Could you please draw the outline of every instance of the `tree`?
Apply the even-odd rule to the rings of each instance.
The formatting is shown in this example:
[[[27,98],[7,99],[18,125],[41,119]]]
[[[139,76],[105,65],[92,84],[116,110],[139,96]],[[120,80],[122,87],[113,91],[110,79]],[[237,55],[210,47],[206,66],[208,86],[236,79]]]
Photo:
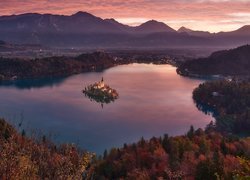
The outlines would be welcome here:
[[[103,154],[103,159],[106,159],[108,154],[106,148]]]
[[[146,143],[143,137],[141,137],[141,140],[139,142],[140,147],[144,147]]]
[[[228,149],[226,145],[225,139],[223,136],[223,138],[220,145],[221,151],[224,155],[227,155],[228,153]]]
[[[179,167],[180,161],[180,155],[178,142],[176,141],[172,138],[169,141],[169,161],[170,167],[174,170],[175,170]]]
[[[224,167],[223,156],[222,158],[218,150],[216,150],[213,155],[213,162],[215,170],[218,176],[219,175],[221,178],[224,174]]]
[[[200,141],[199,148],[200,148],[199,151],[201,154],[207,154],[209,151],[209,146],[205,138],[202,138],[201,143]]]
[[[197,166],[196,169],[195,179],[198,180],[217,180],[216,171],[214,168],[213,163],[208,159],[204,161],[200,161]]]
[[[163,140],[162,141],[162,145],[164,149],[168,154],[169,152],[169,148],[170,150],[169,143],[169,138],[168,134],[165,134]]]
[[[187,134],[187,137],[191,140],[194,136],[194,128],[191,124],[190,129]]]

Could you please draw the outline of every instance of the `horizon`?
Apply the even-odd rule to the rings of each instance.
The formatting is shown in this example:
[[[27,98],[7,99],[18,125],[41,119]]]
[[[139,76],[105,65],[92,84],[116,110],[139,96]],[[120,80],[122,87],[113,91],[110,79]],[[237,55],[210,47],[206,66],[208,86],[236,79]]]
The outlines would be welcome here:
[[[82,2],[79,0],[68,1],[70,0],[62,0],[58,1],[48,0],[35,1],[31,0],[25,1],[20,1],[14,0],[6,2],[0,0],[1,10],[0,16],[18,14],[32,13],[49,14],[70,15],[80,11],[87,12],[103,19],[108,19],[113,18],[124,25],[137,26],[152,19],[166,24],[176,30],[183,26],[193,30],[214,32],[227,31],[232,31],[244,26],[250,24],[250,0],[225,0],[221,1],[215,0],[194,0],[190,1],[182,0],[177,2],[173,0],[166,1],[162,0],[153,1],[151,0],[131,0],[124,2],[120,0],[114,1],[98,0],[94,0],[87,2]]]
[[[156,19],[150,19],[143,21],[139,24],[127,24],[120,21],[119,20],[112,17],[110,18],[103,18],[89,12],[85,11],[77,11],[73,13],[68,15],[69,14],[62,14],[48,13],[30,12],[17,14],[1,15],[0,16],[0,17],[9,16],[16,16],[28,14],[37,14],[44,15],[48,14],[49,15],[68,16],[72,16],[76,14],[81,12],[83,13],[87,13],[92,15],[98,18],[100,18],[104,20],[108,19],[112,19],[124,25],[127,25],[131,27],[137,27],[141,25],[150,21],[154,21],[158,22],[163,23],[173,29],[177,31],[181,28],[184,28],[189,29],[193,31],[202,31],[211,33],[228,32],[234,31],[239,29],[245,26],[250,26],[250,22],[249,24],[244,24],[241,26],[235,28],[237,29],[234,29],[226,31],[220,30],[216,32],[212,32],[208,30],[194,29],[187,26],[182,25],[182,26],[175,28],[166,23],[167,22],[160,21]]]

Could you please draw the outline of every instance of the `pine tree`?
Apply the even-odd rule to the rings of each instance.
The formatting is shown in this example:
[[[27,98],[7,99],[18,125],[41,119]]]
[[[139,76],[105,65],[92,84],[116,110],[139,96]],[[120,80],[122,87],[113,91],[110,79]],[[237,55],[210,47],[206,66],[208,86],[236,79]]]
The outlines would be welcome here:
[[[103,159],[106,159],[108,154],[106,148],[103,155]]]
[[[224,164],[223,159],[222,159],[218,150],[216,150],[213,155],[213,161],[214,167],[216,171],[217,175],[219,175],[220,178],[224,173]]]
[[[190,129],[187,134],[187,137],[191,140],[194,136],[194,128],[191,124]]]

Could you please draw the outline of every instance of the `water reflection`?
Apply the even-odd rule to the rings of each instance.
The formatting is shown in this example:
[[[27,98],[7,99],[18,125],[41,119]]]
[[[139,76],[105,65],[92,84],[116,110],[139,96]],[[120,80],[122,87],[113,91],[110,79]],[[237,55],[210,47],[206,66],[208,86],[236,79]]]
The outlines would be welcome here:
[[[113,98],[109,98],[98,96],[96,96],[86,93],[83,92],[85,96],[86,97],[90,99],[90,101],[95,101],[97,103],[101,104],[102,108],[104,104],[109,104],[115,101],[117,99]]]
[[[65,81],[66,77],[62,78],[48,78],[30,79],[21,80],[9,81],[4,81],[0,82],[0,86],[13,87],[17,88],[18,89],[28,89],[39,88],[37,89],[44,87],[49,87],[54,88],[52,87],[57,86],[61,84]]]

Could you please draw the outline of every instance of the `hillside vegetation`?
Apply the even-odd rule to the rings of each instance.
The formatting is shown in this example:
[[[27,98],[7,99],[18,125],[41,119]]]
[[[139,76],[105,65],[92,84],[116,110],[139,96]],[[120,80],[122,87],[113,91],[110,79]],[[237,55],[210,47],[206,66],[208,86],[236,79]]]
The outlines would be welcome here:
[[[206,58],[201,58],[185,62],[177,69],[177,72],[182,75],[188,76],[197,75],[246,75],[250,75],[250,45],[244,45],[246,46],[242,46],[235,49],[220,51],[214,53],[208,57]]]
[[[153,138],[147,141],[142,138],[138,143],[130,144],[131,145],[124,144],[124,148],[112,148],[109,152],[105,151],[104,154],[103,159],[97,162],[89,169],[89,179],[93,178],[96,179],[137,179],[141,180],[158,179],[198,179],[203,180],[232,179],[246,179],[250,178],[250,138],[240,139],[233,137],[225,136],[213,130],[213,126],[211,123],[205,132],[201,128],[195,131],[192,126],[186,136],[182,136],[170,137],[166,135],[162,138]]]
[[[215,112],[216,123],[218,130],[222,131],[233,132],[239,134],[249,134],[250,124],[250,83],[247,81],[214,81],[212,82],[207,82],[201,85],[193,91],[193,98],[197,104],[198,108],[206,112],[208,110]]]
[[[67,144],[58,146],[47,140],[45,136],[40,139],[30,138],[26,137],[24,131],[23,133],[19,133],[10,125],[4,120],[0,118],[0,179],[68,179],[81,179],[82,175],[86,168],[90,163],[92,155],[86,152],[78,150],[74,145]]]
[[[64,57],[66,56],[58,57],[51,57],[40,59],[27,60],[25,59],[12,59],[0,58],[0,80],[11,80],[29,78],[55,77],[60,77],[83,72],[88,71],[93,71],[102,70],[106,68],[114,66],[114,59],[106,53],[100,52],[96,52],[91,54],[83,54],[77,57]]]
[[[109,151],[105,151],[102,157],[98,160],[91,154],[80,151],[73,145],[63,145],[57,146],[44,137],[39,140],[26,137],[24,132],[20,134],[11,126],[1,119],[0,124],[0,179],[25,179],[28,177],[31,179],[137,179],[141,180],[154,179],[199,179],[203,180],[224,179],[245,179],[250,178],[250,138],[244,138],[240,139],[233,136],[226,136],[215,131],[215,127],[211,122],[208,126],[205,131],[201,129],[195,130],[192,126],[186,135],[173,137],[169,137],[166,133],[163,137],[157,138],[154,137],[149,140],[141,139],[138,143],[128,144],[124,144],[124,148],[114,148]]]

